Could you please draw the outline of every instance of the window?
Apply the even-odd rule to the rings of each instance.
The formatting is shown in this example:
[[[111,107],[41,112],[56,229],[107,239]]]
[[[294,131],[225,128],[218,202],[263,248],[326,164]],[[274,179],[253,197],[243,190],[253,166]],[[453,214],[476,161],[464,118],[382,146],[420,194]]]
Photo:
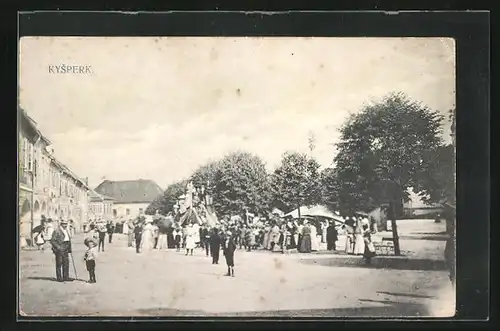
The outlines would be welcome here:
[[[143,214],[143,208],[139,208],[139,214]]]
[[[128,207],[126,210],[126,215],[129,216],[130,214],[130,210]]]
[[[113,217],[116,217],[117,215],[117,210],[115,209],[113,209]]]

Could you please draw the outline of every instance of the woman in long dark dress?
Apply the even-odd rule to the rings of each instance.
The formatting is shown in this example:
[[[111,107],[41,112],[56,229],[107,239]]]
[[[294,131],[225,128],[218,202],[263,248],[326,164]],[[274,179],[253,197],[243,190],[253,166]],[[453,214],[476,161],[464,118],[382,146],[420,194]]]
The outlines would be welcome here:
[[[311,229],[306,221],[305,223],[304,221],[304,225],[302,229],[301,242],[300,250],[298,250],[302,253],[310,253],[311,251]]]

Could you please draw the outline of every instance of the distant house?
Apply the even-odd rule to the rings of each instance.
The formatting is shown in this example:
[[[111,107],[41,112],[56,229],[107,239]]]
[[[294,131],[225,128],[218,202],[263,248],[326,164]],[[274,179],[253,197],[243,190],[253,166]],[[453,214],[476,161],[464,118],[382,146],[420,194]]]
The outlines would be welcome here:
[[[110,220],[113,215],[113,198],[108,196],[104,195],[98,193],[91,189],[88,194],[89,196],[89,206],[88,215],[90,219],[94,220],[100,218],[106,220]]]
[[[104,181],[94,190],[99,194],[113,198],[113,206],[112,215],[114,219],[133,218],[144,214],[146,209],[159,195],[163,194],[162,188],[152,180],[138,179],[140,180],[113,181],[109,180]]]

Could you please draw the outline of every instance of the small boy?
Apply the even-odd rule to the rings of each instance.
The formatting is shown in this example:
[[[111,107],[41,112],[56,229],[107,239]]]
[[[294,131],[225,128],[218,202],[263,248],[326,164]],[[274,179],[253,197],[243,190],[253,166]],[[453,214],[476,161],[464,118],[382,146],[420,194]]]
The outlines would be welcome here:
[[[89,282],[87,283],[96,283],[95,271],[96,259],[97,256],[96,249],[97,244],[94,238],[86,238],[84,241],[85,246],[89,247],[88,248],[86,252],[85,251],[84,259],[86,263],[86,267],[89,273]]]

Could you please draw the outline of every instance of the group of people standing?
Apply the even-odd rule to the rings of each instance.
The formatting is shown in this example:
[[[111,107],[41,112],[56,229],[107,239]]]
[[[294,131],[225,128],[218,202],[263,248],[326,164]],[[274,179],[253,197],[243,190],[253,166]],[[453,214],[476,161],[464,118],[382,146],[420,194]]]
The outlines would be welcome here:
[[[370,263],[372,258],[376,255],[371,235],[377,231],[370,224],[367,219],[352,217],[348,217],[342,227],[346,233],[345,254],[362,255],[367,263]]]

